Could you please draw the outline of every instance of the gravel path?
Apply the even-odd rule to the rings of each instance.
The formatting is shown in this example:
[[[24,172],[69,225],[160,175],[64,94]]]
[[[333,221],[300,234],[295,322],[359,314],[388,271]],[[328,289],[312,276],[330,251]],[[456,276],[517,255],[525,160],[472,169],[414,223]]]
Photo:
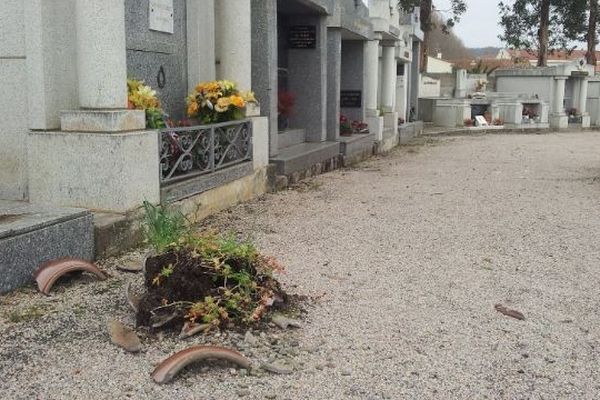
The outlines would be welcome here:
[[[159,338],[141,333],[145,351],[134,356],[110,345],[104,324],[112,316],[132,325],[133,319],[122,297],[123,282],[131,278],[141,283],[141,276],[117,272],[113,266],[123,260],[107,260],[103,267],[113,275],[108,282],[87,281],[60,285],[53,296],[43,299],[32,288],[1,298],[0,395],[2,399],[383,399],[426,398],[493,398],[598,399],[600,395],[600,132],[536,135],[499,135],[429,138],[358,166],[318,177],[296,188],[244,204],[209,219],[205,225],[228,229],[253,237],[264,251],[278,257],[289,269],[282,278],[289,292],[309,296],[302,330],[254,332],[258,345],[244,344],[242,335],[224,334],[219,337],[195,337],[185,343],[170,335]],[[261,374],[244,376],[228,367],[194,367],[169,385],[156,386],[148,376],[156,363],[169,354],[192,343],[221,342],[237,347],[254,361],[287,361],[295,371],[288,375]],[[498,303],[526,314],[524,322],[502,315],[493,308]]]

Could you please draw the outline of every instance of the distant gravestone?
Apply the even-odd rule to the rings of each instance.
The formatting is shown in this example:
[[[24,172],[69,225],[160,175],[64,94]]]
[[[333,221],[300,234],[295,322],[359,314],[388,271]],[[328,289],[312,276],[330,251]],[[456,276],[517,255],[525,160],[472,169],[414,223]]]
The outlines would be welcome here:
[[[488,122],[487,121],[483,116],[479,115],[475,117],[477,127],[478,126],[489,126]]]
[[[143,80],[149,85],[156,90],[161,101],[163,109],[174,119],[179,119],[185,117],[185,98],[187,94],[187,62],[186,29],[186,0],[125,0],[125,17],[128,76]]]

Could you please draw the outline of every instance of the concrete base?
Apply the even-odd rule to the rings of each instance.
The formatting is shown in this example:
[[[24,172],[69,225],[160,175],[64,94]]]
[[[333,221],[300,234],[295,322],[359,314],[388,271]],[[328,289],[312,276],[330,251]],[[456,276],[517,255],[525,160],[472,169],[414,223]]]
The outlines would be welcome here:
[[[253,170],[252,162],[245,162],[216,172],[188,179],[167,185],[161,188],[161,203],[166,204],[187,198],[236,180],[252,174]]]
[[[90,260],[94,259],[94,245],[92,221],[92,215],[87,210],[56,208],[32,205],[22,202],[14,202],[0,201],[0,294],[4,293],[34,282],[33,273],[41,263],[63,257],[75,257]]]
[[[306,142],[281,149],[277,157],[271,159],[271,163],[275,163],[277,175],[289,175],[297,171],[305,170],[315,164],[324,162],[327,160],[338,157],[340,150],[338,142]]]
[[[415,121],[415,122],[403,124],[404,125],[399,126],[398,130],[399,134],[399,144],[407,144],[410,140],[423,134],[424,126],[422,121]]]
[[[469,100],[447,99],[441,99],[436,102],[436,105],[434,110],[433,121],[434,125],[442,127],[454,128],[463,126],[466,119],[471,119],[471,103]]]
[[[399,145],[399,135],[398,130],[394,130],[390,128],[384,130],[382,140],[378,141],[375,148],[375,153],[379,154],[386,153],[395,147]]]
[[[553,129],[567,129],[569,125],[568,120],[568,116],[565,114],[551,114],[549,118],[550,127]]]
[[[383,117],[384,121],[384,129],[391,129],[395,132],[397,132],[398,128],[398,113],[396,112],[385,112]]]
[[[582,120],[581,127],[584,128],[590,128],[591,126],[591,116],[589,115],[584,115],[582,116]]]
[[[93,213],[94,234],[95,248],[95,256],[100,259],[118,256],[130,249],[140,246],[143,242],[143,232],[142,228],[143,214],[143,210],[141,209],[134,212],[125,214],[97,213]]]
[[[225,209],[241,202],[250,200],[265,193],[268,189],[269,167],[263,167],[240,179],[222,185],[204,192],[170,204],[169,207],[182,212],[191,222],[197,222],[212,214]],[[115,256],[123,253],[129,249],[142,244],[141,223],[143,219],[143,212],[139,210],[125,214],[94,213],[94,219],[96,258],[103,258]]]
[[[29,178],[29,193],[31,202],[62,206],[77,207],[114,212],[124,212],[140,206],[144,200],[154,203],[160,202],[159,177],[158,142],[157,131],[135,131],[137,132],[108,134],[60,132],[30,132],[28,140]]]
[[[281,149],[303,143],[306,141],[306,133],[304,129],[290,129],[278,132],[278,148]]]
[[[339,140],[340,144],[340,153],[342,157],[342,162],[343,166],[347,166],[367,158],[372,155],[374,150],[375,136],[374,134],[358,134],[347,137],[340,136]]]
[[[146,129],[145,111],[141,110],[134,110],[123,109],[119,110],[81,110],[65,111],[61,112],[61,130],[71,132],[120,132],[142,130]]]
[[[376,142],[377,141],[381,141],[383,137],[384,123],[384,118],[380,116],[367,116],[367,121],[369,129],[370,132],[375,135]]]

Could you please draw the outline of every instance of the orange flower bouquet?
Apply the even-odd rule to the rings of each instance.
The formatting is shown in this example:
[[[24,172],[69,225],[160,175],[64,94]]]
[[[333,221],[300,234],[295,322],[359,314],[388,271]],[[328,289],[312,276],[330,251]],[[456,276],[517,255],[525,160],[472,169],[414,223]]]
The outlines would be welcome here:
[[[187,97],[187,113],[190,118],[196,118],[203,124],[207,124],[231,121],[245,118],[246,114],[246,108],[248,103],[258,103],[252,91],[243,92],[239,91],[235,83],[227,80],[221,80],[219,81],[204,82],[197,85],[193,93]]]

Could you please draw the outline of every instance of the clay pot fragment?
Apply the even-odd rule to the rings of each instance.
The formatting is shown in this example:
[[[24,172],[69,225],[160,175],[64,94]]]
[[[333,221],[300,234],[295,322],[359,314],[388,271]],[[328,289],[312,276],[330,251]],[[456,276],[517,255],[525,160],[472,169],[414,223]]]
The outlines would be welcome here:
[[[128,260],[121,263],[117,264],[117,269],[127,272],[139,272],[143,270],[143,261],[137,260]]]
[[[48,295],[52,287],[57,280],[65,274],[76,271],[85,271],[93,274],[100,280],[104,280],[108,277],[94,265],[94,264],[82,259],[74,258],[62,258],[42,264],[34,274],[39,289],[41,293]]]
[[[182,328],[181,332],[180,333],[179,338],[182,339],[188,338],[196,334],[204,331],[210,328],[210,324],[200,324],[192,323],[188,321],[186,321]]]
[[[151,326],[153,328],[159,328],[164,326],[171,322],[176,318],[177,318],[179,314],[177,311],[174,311],[170,313],[165,313],[153,315],[150,320]]]
[[[291,368],[280,363],[274,362],[276,363],[265,363],[261,364],[261,369],[276,374],[284,375],[293,373],[293,370]]]
[[[496,304],[494,307],[497,311],[507,316],[520,320],[525,320],[525,316],[520,312],[516,310],[509,309],[500,304]]]
[[[212,346],[194,346],[178,352],[163,361],[156,367],[151,376],[156,383],[163,384],[172,380],[178,373],[183,368],[192,363],[203,360],[212,359],[224,360],[234,363],[242,368],[249,369],[251,365],[250,361],[242,355],[236,351],[220,347]]]
[[[130,328],[126,326],[119,321],[115,320],[112,320],[108,322],[107,326],[110,336],[112,343],[124,349],[129,352],[138,352],[142,349],[142,345],[140,340],[136,333]]]
[[[137,313],[139,308],[140,301],[140,297],[135,294],[132,289],[132,283],[128,282],[125,288],[125,296],[129,305],[135,313]]]

